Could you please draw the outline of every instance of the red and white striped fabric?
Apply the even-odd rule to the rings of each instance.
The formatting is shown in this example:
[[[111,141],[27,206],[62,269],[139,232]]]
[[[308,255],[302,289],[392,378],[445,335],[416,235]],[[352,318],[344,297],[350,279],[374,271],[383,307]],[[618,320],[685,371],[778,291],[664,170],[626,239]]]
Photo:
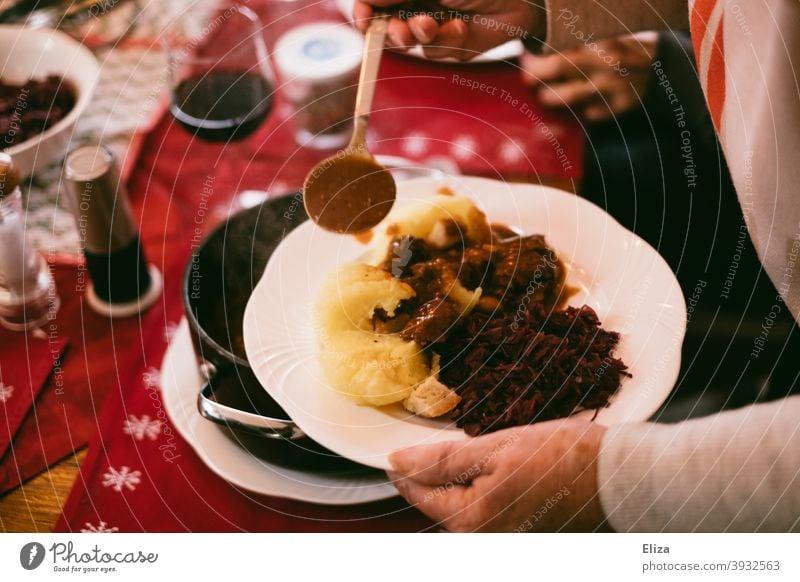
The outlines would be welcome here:
[[[723,24],[725,3],[717,0],[696,0],[690,3],[690,21],[693,43],[702,87],[707,96],[711,116],[718,131],[720,130],[722,111],[725,99],[724,25]]]
[[[792,0],[690,0],[690,24],[700,80],[735,183],[751,237],[767,272],[781,295],[775,299],[779,311],[783,300],[796,319],[800,322],[800,199],[797,188],[800,181],[800,23],[800,2]]]
[[[751,238],[765,268],[779,292],[771,306],[765,306],[763,329],[768,335],[774,313],[790,311],[800,323],[800,162],[800,2],[796,0],[690,0],[689,18],[700,79],[736,187]],[[797,531],[800,503],[795,486],[798,466],[797,425],[800,397],[794,397],[676,424],[626,424],[608,429],[598,457],[598,485],[600,499],[611,526],[618,531]],[[733,270],[734,284],[749,285],[748,280],[737,281]],[[697,191],[694,196],[715,194]]]

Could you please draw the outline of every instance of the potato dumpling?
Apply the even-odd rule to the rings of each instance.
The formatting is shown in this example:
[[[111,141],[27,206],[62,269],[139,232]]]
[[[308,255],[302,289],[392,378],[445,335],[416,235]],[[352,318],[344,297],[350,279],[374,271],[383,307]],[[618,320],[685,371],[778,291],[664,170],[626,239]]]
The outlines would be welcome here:
[[[320,359],[328,381],[335,390],[361,404],[380,406],[404,400],[431,372],[427,359],[417,343],[404,340],[398,335],[372,332],[372,317],[377,308],[392,316],[401,301],[416,295],[411,287],[378,268],[363,264],[347,264],[333,272],[323,286],[315,307],[315,317],[320,345]]]
[[[368,262],[376,266],[385,259],[387,250],[393,238],[397,236],[411,236],[435,243],[442,236],[440,231],[443,223],[455,221],[466,230],[459,238],[465,238],[473,242],[488,242],[492,236],[486,216],[470,198],[438,194],[430,200],[422,201],[394,211],[376,228],[377,235]]]
[[[325,332],[336,333],[353,329],[372,330],[372,317],[375,310],[381,308],[390,316],[394,315],[395,310],[402,300],[414,297],[415,293],[411,286],[395,278],[389,273],[378,268],[358,263],[350,263],[342,266],[330,275],[323,285],[318,298],[318,322]]]

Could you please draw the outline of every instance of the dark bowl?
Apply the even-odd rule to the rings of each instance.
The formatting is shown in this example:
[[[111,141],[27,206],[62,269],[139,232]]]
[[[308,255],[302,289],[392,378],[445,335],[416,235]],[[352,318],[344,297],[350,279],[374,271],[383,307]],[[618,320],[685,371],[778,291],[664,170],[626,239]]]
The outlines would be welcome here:
[[[260,205],[237,213],[210,233],[194,251],[184,274],[183,301],[200,370],[206,381],[198,397],[198,410],[207,419],[216,423],[241,445],[265,460],[290,467],[324,471],[350,470],[362,467],[331,452],[304,435],[288,415],[267,393],[253,374],[245,353],[242,330],[245,306],[273,251],[287,234],[307,219],[299,193],[266,201]]]

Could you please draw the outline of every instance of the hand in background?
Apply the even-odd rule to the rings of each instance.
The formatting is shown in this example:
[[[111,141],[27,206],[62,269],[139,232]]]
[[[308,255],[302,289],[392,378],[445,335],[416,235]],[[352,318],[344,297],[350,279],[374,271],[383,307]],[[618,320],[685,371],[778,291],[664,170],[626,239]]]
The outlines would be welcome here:
[[[597,494],[596,459],[605,428],[597,424],[567,419],[508,429],[473,439],[412,447],[395,453],[389,458],[396,471],[389,473],[400,493],[412,504],[451,531],[542,531],[567,530],[590,531],[602,526],[604,518]]]
[[[587,121],[594,122],[606,120],[637,107],[640,103],[652,72],[650,66],[657,50],[658,34],[652,31],[635,35],[597,41],[586,46],[559,54],[540,56],[526,54],[522,59],[523,79],[536,90],[543,105],[554,108],[568,108],[574,110]]]
[[[361,0],[355,2],[354,15],[358,28],[365,31],[376,7],[392,11],[412,12],[416,15],[409,18],[392,18],[387,37],[387,45],[394,48],[405,49],[420,43],[427,57],[436,59],[450,57],[462,60],[468,60],[489,49],[516,38],[541,35],[545,27],[545,15],[543,9],[531,3],[514,0],[444,0],[440,2],[408,2],[400,3],[396,0]],[[456,18],[454,13],[460,13],[462,17]]]

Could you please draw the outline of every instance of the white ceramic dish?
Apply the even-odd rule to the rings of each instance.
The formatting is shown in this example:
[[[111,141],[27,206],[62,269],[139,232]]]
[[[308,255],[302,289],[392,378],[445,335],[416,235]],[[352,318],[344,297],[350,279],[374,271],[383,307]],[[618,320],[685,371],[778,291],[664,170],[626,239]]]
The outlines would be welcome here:
[[[39,79],[51,74],[63,77],[73,85],[77,93],[76,104],[66,116],[44,132],[10,148],[0,147],[12,155],[23,176],[31,175],[44,166],[64,156],[72,136],[75,123],[89,104],[99,75],[99,66],[93,54],[85,47],[64,33],[49,29],[34,29],[17,26],[1,25],[0,30],[0,56],[1,60],[0,77],[4,82],[21,84],[32,78]]]
[[[524,47],[520,41],[514,40],[498,46],[477,56],[473,59],[465,62],[450,58],[446,59],[438,59],[444,62],[448,62],[460,64],[474,64],[510,60],[515,59],[524,53]],[[336,0],[337,8],[348,21],[352,20],[353,14],[353,0]],[[428,60],[420,46],[415,46],[405,53],[403,53],[421,59]]]
[[[398,183],[398,206],[429,199],[442,184],[476,201],[492,222],[504,223],[528,234],[541,233],[569,266],[568,283],[580,291],[569,300],[570,305],[587,304],[596,310],[605,328],[621,332],[622,337],[616,353],[629,366],[634,378],[625,380],[609,407],[601,410],[596,421],[606,425],[648,419],[669,395],[679,372],[680,350],[686,327],[686,306],[677,280],[661,256],[649,245],[623,227],[600,208],[572,194],[543,186],[504,183],[480,178],[450,177],[443,182],[429,178]],[[378,408],[357,405],[329,388],[317,359],[317,339],[313,331],[311,308],[324,277],[340,264],[358,259],[366,249],[353,238],[328,233],[307,222],[291,232],[275,251],[246,308],[244,323],[245,347],[254,372],[267,391],[311,438],[328,448],[355,461],[378,468],[389,469],[387,455],[394,450],[411,445],[468,438],[448,421],[420,419],[404,411],[400,405]],[[580,414],[591,417],[592,410]]]
[[[227,437],[219,427],[201,417],[197,409],[197,395],[202,383],[198,373],[188,324],[185,318],[180,324],[165,355],[160,376],[163,402],[166,412],[178,432],[192,447],[204,463],[216,474],[239,487],[255,493],[293,499],[306,502],[331,505],[350,505],[381,500],[397,496],[397,491],[383,474],[318,474],[289,469],[268,463],[252,455]]]

